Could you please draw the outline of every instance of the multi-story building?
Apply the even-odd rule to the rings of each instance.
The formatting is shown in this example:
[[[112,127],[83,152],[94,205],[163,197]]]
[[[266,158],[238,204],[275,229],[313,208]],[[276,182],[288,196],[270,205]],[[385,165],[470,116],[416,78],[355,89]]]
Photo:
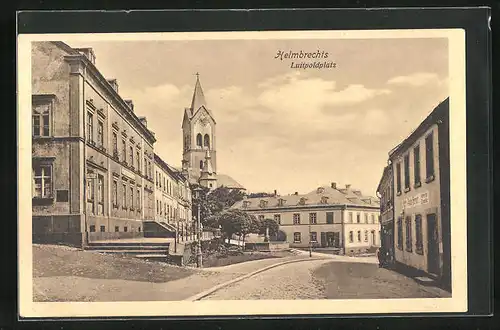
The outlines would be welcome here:
[[[390,256],[394,256],[394,212],[393,201],[394,203],[393,194],[393,180],[392,165],[389,165],[385,167],[379,184],[377,188],[377,193],[380,200],[381,246],[382,249],[389,252]]]
[[[360,190],[352,189],[350,185],[346,185],[345,188],[339,188],[335,182],[328,186],[322,186],[307,194],[300,195],[296,192],[294,195],[248,198],[234,204],[233,208],[242,209],[256,216],[261,220],[268,218],[273,219],[279,224],[279,229],[286,234],[286,239],[292,247],[307,247],[311,245],[315,247],[329,247],[336,248],[342,253],[352,253],[365,250],[380,244],[379,205],[378,199],[370,196],[364,196]]]
[[[75,49],[62,42],[32,42],[32,133],[33,197],[32,201],[33,221],[33,238],[35,242],[63,242],[80,246],[93,239],[142,236],[143,220],[154,220],[154,184],[153,177],[155,136],[147,127],[146,119],[137,116],[132,101],[123,99],[119,94],[117,80],[104,78],[95,65],[96,56],[91,48]]]
[[[155,220],[165,226],[169,230],[173,232],[177,231],[183,235],[192,232],[192,214],[191,208],[192,202],[191,191],[188,180],[183,175],[168,164],[155,153]]]
[[[442,281],[445,286],[451,287],[451,274],[450,211],[449,205],[450,201],[449,122],[449,101],[447,99],[438,105],[413,133],[390,152],[389,159],[391,163],[395,188],[394,194],[395,238],[395,260],[399,263],[424,272]]]

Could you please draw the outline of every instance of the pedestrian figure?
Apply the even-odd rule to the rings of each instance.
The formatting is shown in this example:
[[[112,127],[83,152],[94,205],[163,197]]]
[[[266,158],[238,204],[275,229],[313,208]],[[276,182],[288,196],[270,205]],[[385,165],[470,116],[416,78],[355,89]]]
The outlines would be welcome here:
[[[385,266],[386,258],[386,254],[385,249],[381,248],[380,248],[378,249],[377,250],[377,256],[379,264],[379,267],[383,267]]]

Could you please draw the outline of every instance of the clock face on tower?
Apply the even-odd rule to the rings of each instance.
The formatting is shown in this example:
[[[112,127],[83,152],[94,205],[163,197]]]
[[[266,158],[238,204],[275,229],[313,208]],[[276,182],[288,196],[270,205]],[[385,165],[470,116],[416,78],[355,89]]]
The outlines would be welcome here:
[[[199,120],[199,121],[202,126],[206,126],[208,124],[209,120],[205,115],[201,115],[200,119]]]

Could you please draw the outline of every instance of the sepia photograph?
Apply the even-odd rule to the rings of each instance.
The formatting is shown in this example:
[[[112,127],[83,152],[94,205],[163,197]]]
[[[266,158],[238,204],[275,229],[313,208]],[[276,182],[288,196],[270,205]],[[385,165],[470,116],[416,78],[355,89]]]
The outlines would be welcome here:
[[[20,302],[27,316],[98,316],[365,313],[466,311],[467,306],[465,132],[465,35],[463,30],[443,30],[239,32],[31,35],[19,35],[19,252]]]

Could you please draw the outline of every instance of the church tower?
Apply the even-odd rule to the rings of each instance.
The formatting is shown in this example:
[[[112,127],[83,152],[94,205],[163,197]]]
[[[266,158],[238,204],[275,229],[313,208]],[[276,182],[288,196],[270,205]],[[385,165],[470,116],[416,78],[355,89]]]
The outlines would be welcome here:
[[[217,171],[216,162],[216,123],[212,111],[208,108],[201,85],[198,72],[190,108],[185,108],[182,125],[183,137],[183,172],[187,173],[189,179],[191,183],[198,182],[202,175],[205,168],[210,171],[210,181],[214,187]],[[208,160],[209,164],[205,164]]]
[[[210,153],[209,149],[206,150],[204,165],[199,179],[199,184],[204,187],[208,188],[211,190],[217,188],[217,180],[214,172],[212,168],[211,156]]]

